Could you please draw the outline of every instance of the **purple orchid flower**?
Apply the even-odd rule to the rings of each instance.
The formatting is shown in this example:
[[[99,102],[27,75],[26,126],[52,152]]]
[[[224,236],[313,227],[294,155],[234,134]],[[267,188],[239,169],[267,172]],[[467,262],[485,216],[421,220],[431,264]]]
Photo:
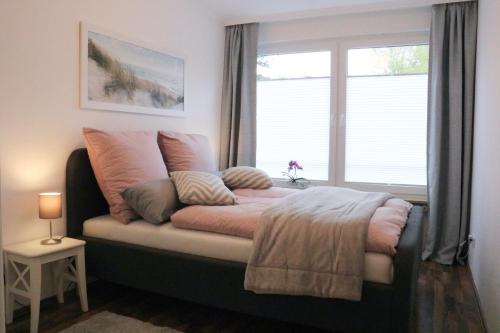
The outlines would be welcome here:
[[[306,178],[300,177],[297,176],[297,170],[303,170],[303,167],[295,160],[290,160],[288,163],[288,172],[282,172],[283,175],[289,178],[290,183],[297,183],[308,182]]]
[[[300,163],[296,162],[298,161],[292,160],[288,163],[288,170],[291,171],[292,169],[296,169],[303,170],[303,167],[298,164]]]

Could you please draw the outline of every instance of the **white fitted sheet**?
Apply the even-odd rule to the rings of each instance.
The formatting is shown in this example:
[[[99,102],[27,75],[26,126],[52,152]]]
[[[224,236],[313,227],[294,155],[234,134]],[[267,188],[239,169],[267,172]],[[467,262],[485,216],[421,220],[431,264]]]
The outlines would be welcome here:
[[[252,249],[252,240],[244,238],[208,232],[176,228],[170,223],[155,225],[141,220],[132,222],[126,225],[114,219],[109,215],[104,215],[84,221],[83,234],[86,236],[116,241],[165,250],[237,262],[246,263]],[[365,256],[365,269],[364,280],[373,282],[386,283],[391,283],[393,276],[393,258],[385,254],[367,252]]]

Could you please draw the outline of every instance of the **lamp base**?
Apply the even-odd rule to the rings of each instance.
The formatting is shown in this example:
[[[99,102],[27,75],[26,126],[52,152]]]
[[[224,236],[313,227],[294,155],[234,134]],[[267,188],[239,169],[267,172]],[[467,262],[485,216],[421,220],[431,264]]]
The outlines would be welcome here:
[[[61,239],[49,238],[50,239],[45,239],[40,242],[40,244],[45,245],[54,245],[59,244],[61,243]]]

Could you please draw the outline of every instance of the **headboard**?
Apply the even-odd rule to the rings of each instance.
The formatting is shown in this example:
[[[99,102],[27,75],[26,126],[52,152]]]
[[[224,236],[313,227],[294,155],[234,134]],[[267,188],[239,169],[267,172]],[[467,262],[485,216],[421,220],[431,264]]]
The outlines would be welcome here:
[[[66,213],[67,235],[71,237],[77,237],[82,235],[84,221],[90,218],[110,213],[109,212],[109,207],[98,185],[88,156],[87,149],[81,148],[73,151],[68,159],[66,167]]]

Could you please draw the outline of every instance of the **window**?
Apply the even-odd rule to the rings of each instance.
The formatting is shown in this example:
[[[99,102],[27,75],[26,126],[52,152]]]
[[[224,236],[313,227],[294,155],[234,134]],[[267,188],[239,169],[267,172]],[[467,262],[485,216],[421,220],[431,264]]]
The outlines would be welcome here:
[[[346,91],[345,168],[345,182],[409,185],[426,185],[426,143],[428,45],[409,46],[374,48],[349,49],[347,56],[348,65]]]
[[[427,107],[427,82],[429,49],[426,34],[400,34],[402,35],[355,38],[351,40],[313,42],[295,45],[287,44],[267,45],[260,50],[257,69],[257,167],[266,171],[274,178],[282,178],[289,160],[297,160],[304,166],[301,177],[331,185],[344,186],[370,191],[388,191],[410,199],[425,200],[426,174]],[[302,51],[311,49],[322,50],[311,52]]]
[[[312,180],[328,180],[329,142],[330,120],[330,62],[331,54],[329,50],[324,52],[292,53],[260,56],[258,59],[257,78],[257,142],[256,161],[257,167],[269,173],[271,177],[282,178],[282,172],[287,170],[289,160],[296,160],[304,164],[303,176]]]

